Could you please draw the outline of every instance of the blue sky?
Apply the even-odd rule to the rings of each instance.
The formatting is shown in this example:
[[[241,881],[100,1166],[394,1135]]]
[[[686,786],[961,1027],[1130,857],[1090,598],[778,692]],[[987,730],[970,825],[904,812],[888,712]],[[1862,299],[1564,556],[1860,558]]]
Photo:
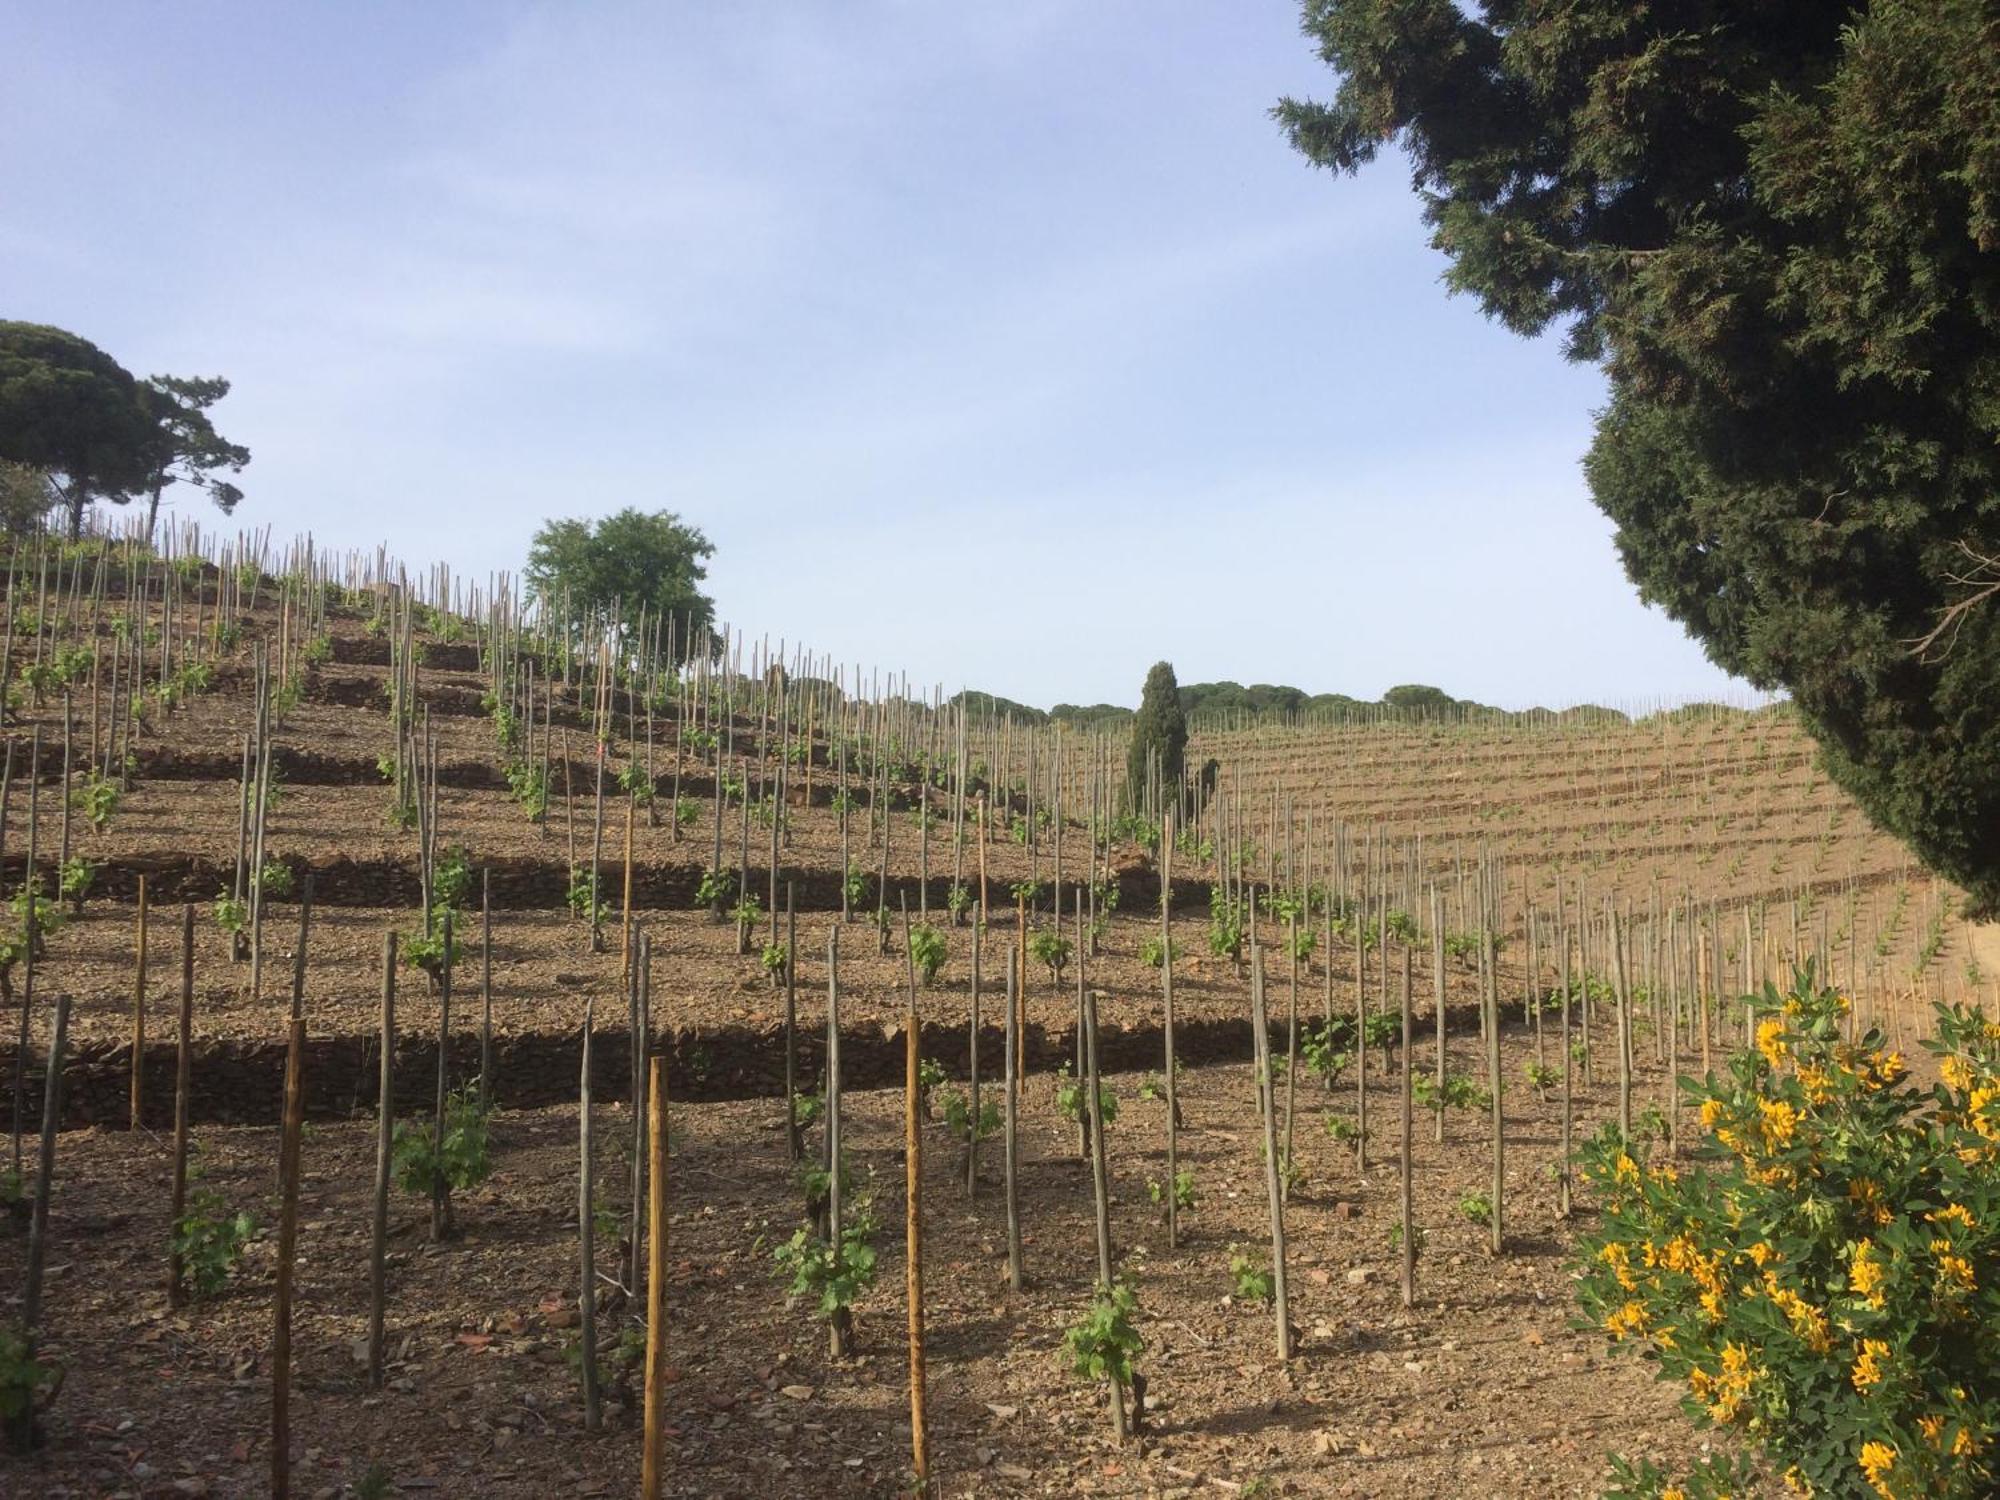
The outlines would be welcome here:
[[[0,315],[69,326],[141,373],[225,374],[236,383],[217,425],[254,451],[239,521],[485,575],[517,566],[540,519],[638,506],[679,510],[717,544],[710,584],[731,623],[952,689],[969,684],[1027,701],[1134,701],[1147,664],[1165,655],[1186,681],[1226,677],[1368,696],[1406,680],[1509,706],[1741,694],[1669,620],[1637,603],[1578,471],[1602,381],[1444,295],[1400,158],[1347,181],[1309,170],[1266,116],[1276,97],[1330,89],[1289,0],[663,5],[243,4],[13,5],[0,20]]]

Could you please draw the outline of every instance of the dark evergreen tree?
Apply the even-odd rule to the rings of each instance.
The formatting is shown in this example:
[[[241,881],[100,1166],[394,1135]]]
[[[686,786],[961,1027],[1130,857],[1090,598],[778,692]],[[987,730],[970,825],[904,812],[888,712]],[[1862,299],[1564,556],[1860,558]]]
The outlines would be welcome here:
[[[1148,782],[1149,766],[1157,764],[1162,786],[1170,791],[1178,784],[1183,768],[1188,729],[1172,664],[1162,661],[1154,664],[1145,678],[1141,703],[1134,719],[1127,764],[1127,798],[1135,807],[1141,804]]]
[[[1631,578],[1730,671],[1791,694],[1834,776],[1878,820],[1990,910],[2000,903],[2000,281],[2000,9],[1979,0],[1766,0],[1576,0],[1553,6],[1510,0],[1306,0],[1304,28],[1340,79],[1331,103],[1283,101],[1275,112],[1296,147],[1317,164],[1348,173],[1394,142],[1406,149],[1451,286],[1524,335],[1561,325],[1571,357],[1603,364],[1612,390],[1585,467]]]
[[[0,322],[0,458],[44,473],[66,515],[69,536],[79,536],[85,511],[95,499],[126,503],[148,483],[155,422],[140,385],[117,361],[88,341],[59,328],[19,322]]]

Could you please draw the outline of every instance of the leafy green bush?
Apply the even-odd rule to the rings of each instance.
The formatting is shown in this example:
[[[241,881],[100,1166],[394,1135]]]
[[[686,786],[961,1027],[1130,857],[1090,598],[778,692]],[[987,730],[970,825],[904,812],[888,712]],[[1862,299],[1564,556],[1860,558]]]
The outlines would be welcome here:
[[[98,872],[98,866],[79,856],[64,862],[59,873],[59,889],[61,897],[71,902],[75,911],[81,913]]]
[[[1482,1111],[1491,1107],[1491,1093],[1480,1087],[1470,1074],[1448,1071],[1442,1089],[1438,1086],[1434,1077],[1426,1073],[1414,1073],[1412,1080],[1412,1095],[1415,1103],[1438,1113],[1448,1108]]]
[[[1176,1172],[1172,1187],[1173,1202],[1178,1209],[1192,1211],[1197,1205],[1194,1174],[1190,1168],[1181,1168]],[[1166,1187],[1159,1179],[1150,1179],[1147,1184],[1149,1197],[1154,1204],[1164,1206],[1166,1199]]]
[[[0,1429],[6,1432],[10,1445],[18,1454],[30,1451],[37,1441],[35,1415],[53,1399],[63,1380],[60,1368],[36,1359],[28,1335],[17,1327],[0,1325]]]
[[[1099,1286],[1087,1315],[1064,1333],[1063,1352],[1072,1373],[1088,1379],[1110,1379],[1123,1388],[1131,1386],[1134,1359],[1146,1346],[1136,1327],[1138,1308],[1135,1294],[1127,1282],[1120,1280],[1110,1287]]]
[[[441,1147],[434,1139],[434,1125],[429,1122],[403,1122],[396,1127],[392,1148],[392,1161],[398,1185],[406,1192],[431,1198],[440,1186],[448,1190],[464,1190],[484,1181],[491,1172],[487,1112],[481,1107],[476,1083],[468,1083],[448,1095]]]
[[[969,1140],[973,1123],[969,1098],[955,1088],[942,1095],[942,1109],[946,1128],[956,1140],[964,1141]],[[1001,1127],[1002,1119],[999,1107],[989,1096],[981,1100],[977,1125],[977,1137],[983,1140],[997,1133]]]
[[[944,933],[928,922],[913,928],[910,937],[910,952],[922,984],[927,987],[933,983],[948,957],[948,942]]]
[[[1211,890],[1211,915],[1208,933],[1208,946],[1212,956],[1240,961],[1244,938],[1244,920],[1240,907],[1226,897],[1222,885],[1218,882]]]
[[[735,890],[735,875],[732,870],[710,870],[703,872],[696,891],[696,904],[720,912],[729,902]],[[577,878],[573,873],[571,906],[576,909],[575,887]],[[587,872],[583,872],[585,876],[585,903],[588,899],[588,887]]]
[[[223,1288],[241,1260],[244,1248],[256,1230],[255,1219],[247,1212],[230,1213],[221,1195],[208,1188],[196,1188],[189,1195],[182,1216],[172,1228],[172,1247],[179,1256],[190,1286],[197,1296],[212,1296]]]
[[[1348,1017],[1337,1017],[1316,1025],[1309,1024],[1301,1028],[1300,1049],[1302,1058],[1311,1072],[1330,1082],[1337,1081],[1354,1060],[1352,1045],[1353,1025]]]
[[[252,882],[255,888],[265,896],[283,900],[293,895],[295,881],[291,868],[281,861],[272,860],[265,863],[261,870],[252,875]]]
[[[1853,1044],[1840,1037],[1846,1002],[1803,967],[1785,995],[1766,985],[1755,1048],[1733,1059],[1726,1075],[1692,1087],[1706,1139],[1691,1170],[1641,1162],[1610,1126],[1581,1152],[1585,1178],[1602,1196],[1601,1227],[1580,1243],[1578,1297],[1585,1314],[1621,1347],[1643,1349],[1662,1379],[1687,1384],[1683,1407],[1694,1420],[1748,1433],[1799,1494],[1977,1497],[1995,1493],[1993,1435],[2000,1427],[2000,1030],[1971,1009],[1937,1008],[1938,1083],[1925,1092],[1908,1085],[1904,1063],[1874,1031]],[[1722,1469],[1672,1484],[1656,1468],[1620,1466],[1626,1496],[1713,1495],[1728,1477]]]
[[[1228,1264],[1236,1296],[1245,1301],[1267,1304],[1272,1301],[1274,1294],[1274,1282],[1271,1270],[1265,1262],[1242,1253],[1237,1245],[1231,1244]]]
[[[849,1307],[873,1285],[878,1255],[869,1242],[875,1228],[871,1214],[859,1212],[843,1225],[838,1246],[834,1246],[809,1226],[801,1226],[788,1241],[779,1244],[773,1251],[778,1275],[791,1278],[786,1294],[791,1301],[809,1299],[820,1317],[830,1319]]]
[[[1073,1125],[1079,1123],[1085,1103],[1085,1082],[1074,1077],[1069,1064],[1065,1062],[1059,1071],[1056,1101],[1062,1117]],[[1118,1101],[1111,1087],[1100,1078],[1098,1089],[1099,1115],[1107,1128],[1115,1122],[1118,1112]]]
[[[609,914],[609,903],[601,900],[593,902],[593,871],[581,866],[571,868],[569,884],[565,894],[565,903],[575,917],[587,920],[594,926],[601,926]]]
[[[235,897],[226,891],[217,895],[211,906],[217,925],[233,936],[240,934],[248,922],[248,903]]]
[[[117,782],[98,776],[92,776],[71,793],[71,806],[81,812],[94,830],[101,833],[105,830],[118,808],[122,795]]]
[[[1063,971],[1071,959],[1073,948],[1071,940],[1052,930],[1034,931],[1029,940],[1030,956],[1048,968],[1053,983],[1060,984]]]

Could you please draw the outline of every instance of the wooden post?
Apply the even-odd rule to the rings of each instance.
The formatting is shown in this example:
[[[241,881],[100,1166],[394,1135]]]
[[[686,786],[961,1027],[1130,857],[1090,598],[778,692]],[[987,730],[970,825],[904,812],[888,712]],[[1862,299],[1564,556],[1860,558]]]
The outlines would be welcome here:
[[[665,1383],[665,1295],[667,1230],[668,1108],[666,1057],[656,1052],[649,1058],[648,1131],[649,1176],[648,1180],[647,1305],[642,1472],[642,1500],[659,1500],[663,1492],[663,1412]]]
[[[490,867],[481,867],[482,963],[481,989],[482,1011],[480,1048],[479,1103],[482,1115],[491,1108],[492,981],[492,932],[490,898]]]
[[[968,1119],[965,1162],[965,1180],[968,1197],[976,1196],[978,1151],[981,1109],[979,1059],[980,1003],[982,955],[981,932],[983,922],[975,921],[972,926],[972,946],[968,1030]]]
[[[395,1012],[396,935],[393,931],[384,933],[381,988],[377,1153],[372,1214],[370,1289],[370,1313],[367,1378],[370,1389],[381,1389],[383,1380],[386,1297],[386,1252],[389,1194],[392,1173],[394,1118],[393,1076],[396,1045]]]
[[[193,1005],[195,910],[191,903],[183,908],[182,941],[182,978],[179,1010],[174,1113],[171,1224],[176,1230],[185,1214],[187,1182],[188,1140],[191,1078],[191,1029]],[[180,1308],[185,1302],[184,1268],[178,1250],[169,1249],[168,1298],[170,1307]]]
[[[903,916],[909,1000],[906,1022],[906,1079],[905,1122],[906,1183],[906,1238],[910,1409],[913,1473],[920,1493],[928,1493],[929,1459],[925,1403],[924,1314],[922,1300],[922,1154],[919,1088],[919,1021],[914,961],[908,940],[908,913],[905,905]]]
[[[1400,1168],[1401,1284],[1402,1303],[1407,1308],[1413,1306],[1416,1264],[1415,1226],[1413,1220],[1413,1071],[1412,954],[1409,947],[1404,946],[1401,1003],[1403,1058],[1401,1073]]]
[[[1253,1067],[1255,1071],[1263,1139],[1271,1234],[1272,1274],[1279,1360],[1288,1361],[1292,1355],[1283,1217],[1283,1199],[1277,1155],[1277,1142],[1261,946],[1252,946]]]
[[[447,906],[438,917],[442,937],[440,983],[440,1002],[432,1156],[435,1170],[432,1185],[431,1235],[434,1242],[444,1240],[452,1230],[452,1208],[449,1184],[442,1169],[448,1105],[448,1053],[452,989],[453,912]],[[431,915],[426,911],[427,928]]]
[[[47,1251],[49,1203],[54,1169],[56,1138],[60,1125],[62,1102],[62,1078],[71,1000],[67,992],[57,997],[52,1040],[45,1073],[36,1180],[30,1228],[22,1325],[31,1340],[39,1322]]]
[[[787,1159],[796,1164],[802,1157],[802,1134],[797,1116],[797,1093],[796,982],[797,957],[795,887],[789,880],[786,889],[786,945],[784,1031],[784,1073]]]
[[[1490,922],[1481,930],[1484,962],[1484,1006],[1486,1011],[1489,1085],[1491,1096],[1492,1183],[1490,1224],[1492,1253],[1497,1256],[1503,1250],[1504,1138],[1504,1077],[1502,1071],[1494,933]]]
[[[1557,1163],[1558,1215],[1565,1220],[1571,1217],[1572,1205],[1571,1161],[1572,1155],[1574,1061],[1571,1050],[1572,996],[1571,942],[1566,922],[1559,913],[1559,942],[1561,949],[1561,979],[1562,987],[1561,1032],[1562,1096],[1560,1153]]]
[[[579,1333],[586,1430],[597,1431],[602,1424],[596,1351],[594,1222],[591,1080],[594,997],[587,997],[582,1043],[579,1097],[579,1248],[580,1266]]]
[[[1009,1285],[1014,1292],[1023,1289],[1023,1272],[1017,1172],[1018,1042],[1017,1036],[1020,972],[1017,949],[1010,945],[1007,958],[1005,1029],[1003,1139],[1005,1215],[1007,1224]]]
[[[1176,1073],[1177,1067],[1173,981],[1173,952],[1171,942],[1171,866],[1173,847],[1173,820],[1170,812],[1163,823],[1161,841],[1161,911],[1163,1035],[1166,1104],[1167,1108],[1165,1201],[1168,1248],[1178,1247],[1178,1144],[1179,1110]],[[1329,944],[1327,967],[1330,984],[1331,960]]]
[[[129,1102],[129,1129],[139,1131],[142,1123],[147,967],[148,909],[146,876],[142,872],[138,878]]]
[[[286,1500],[289,1490],[291,1324],[303,1105],[302,1073],[305,1024],[301,1018],[291,1020],[286,1072],[284,1115],[281,1142],[281,1204],[277,1252],[274,1335],[272,1353],[272,1427],[271,1482],[273,1500]]]
[[[1109,1223],[1109,1194],[1099,1082],[1095,991],[1087,991],[1084,1015],[1087,1100],[1084,1109],[1091,1119],[1091,1149],[1094,1209],[1101,1295],[1109,1296],[1115,1280]],[[1111,1405],[1115,1438],[1122,1445],[1129,1435],[1122,1383],[1114,1377],[1111,1382]]]

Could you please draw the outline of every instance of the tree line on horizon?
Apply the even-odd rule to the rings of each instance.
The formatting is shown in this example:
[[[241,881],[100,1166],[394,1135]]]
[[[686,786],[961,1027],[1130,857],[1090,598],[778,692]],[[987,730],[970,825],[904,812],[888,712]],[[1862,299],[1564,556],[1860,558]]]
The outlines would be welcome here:
[[[1510,710],[1451,695],[1432,685],[1406,684],[1390,688],[1378,698],[1368,699],[1337,692],[1309,693],[1295,686],[1223,680],[1182,685],[1177,689],[1181,711],[1188,720],[1226,716],[1254,721],[1307,719],[1325,722],[1376,722],[1400,718],[1412,721],[1544,722],[1550,720],[1598,723],[1630,723],[1633,716],[1619,709],[1585,702],[1556,710],[1538,707]],[[949,700],[981,714],[991,714],[1036,726],[1055,724],[1086,731],[1129,727],[1138,710],[1110,703],[1083,705],[1059,702],[1046,710],[991,693],[968,689]],[[1758,712],[1720,703],[1698,702],[1663,711],[1671,717]]]

